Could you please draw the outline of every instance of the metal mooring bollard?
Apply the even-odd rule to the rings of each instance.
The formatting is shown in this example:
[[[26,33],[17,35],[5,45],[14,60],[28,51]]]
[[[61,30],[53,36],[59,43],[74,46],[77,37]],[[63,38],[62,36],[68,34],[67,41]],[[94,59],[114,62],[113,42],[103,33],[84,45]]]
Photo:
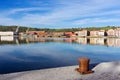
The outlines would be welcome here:
[[[89,70],[89,65],[90,59],[88,58],[80,58],[78,59],[79,63],[79,68],[76,69],[79,73],[84,74],[89,74],[95,72],[91,70]]]

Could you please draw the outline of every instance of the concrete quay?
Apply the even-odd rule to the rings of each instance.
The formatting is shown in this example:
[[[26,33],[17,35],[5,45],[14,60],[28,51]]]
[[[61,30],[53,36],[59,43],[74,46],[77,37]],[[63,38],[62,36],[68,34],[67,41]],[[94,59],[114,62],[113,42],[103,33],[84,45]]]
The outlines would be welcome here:
[[[101,63],[94,67],[92,70],[96,71],[95,72],[91,74],[83,75],[82,75],[76,71],[75,72],[75,68],[78,68],[78,65],[72,66],[63,67],[53,68],[47,69],[37,70],[29,71],[21,72],[6,74],[0,75],[0,80],[120,80],[120,62],[103,62],[105,63]]]

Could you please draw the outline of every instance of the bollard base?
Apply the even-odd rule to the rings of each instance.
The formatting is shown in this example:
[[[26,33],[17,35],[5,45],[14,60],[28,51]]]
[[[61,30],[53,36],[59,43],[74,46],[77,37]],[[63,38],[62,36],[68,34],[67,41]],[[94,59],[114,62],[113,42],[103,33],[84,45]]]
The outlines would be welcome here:
[[[91,70],[84,72],[82,71],[78,68],[74,69],[81,74],[84,74],[82,75],[87,74],[93,73],[95,72]]]

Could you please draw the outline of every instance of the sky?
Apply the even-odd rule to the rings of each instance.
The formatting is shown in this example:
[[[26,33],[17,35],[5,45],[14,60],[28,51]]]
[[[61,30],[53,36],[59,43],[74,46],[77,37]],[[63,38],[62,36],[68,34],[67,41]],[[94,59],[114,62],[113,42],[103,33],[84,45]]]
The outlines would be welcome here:
[[[112,26],[120,26],[120,1],[118,0],[0,0],[0,25],[9,25],[26,26],[44,28],[73,28],[93,27]]]

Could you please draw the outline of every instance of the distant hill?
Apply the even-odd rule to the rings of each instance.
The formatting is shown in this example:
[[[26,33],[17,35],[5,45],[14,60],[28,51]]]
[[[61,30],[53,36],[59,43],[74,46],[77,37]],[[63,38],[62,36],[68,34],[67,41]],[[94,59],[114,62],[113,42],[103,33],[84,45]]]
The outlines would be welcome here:
[[[28,31],[28,28],[29,28],[29,32],[30,31],[40,31],[53,32],[64,32],[73,31],[71,32],[82,30],[89,30],[87,31],[96,30],[103,30],[107,31],[109,29],[114,29],[120,26],[112,26],[98,27],[94,27],[80,28],[65,28],[57,29],[43,28],[38,28],[27,27],[21,26],[20,25],[19,32],[26,32],[27,29]],[[14,31],[12,32],[16,31],[17,26],[2,26],[1,24],[0,29],[0,31]]]

